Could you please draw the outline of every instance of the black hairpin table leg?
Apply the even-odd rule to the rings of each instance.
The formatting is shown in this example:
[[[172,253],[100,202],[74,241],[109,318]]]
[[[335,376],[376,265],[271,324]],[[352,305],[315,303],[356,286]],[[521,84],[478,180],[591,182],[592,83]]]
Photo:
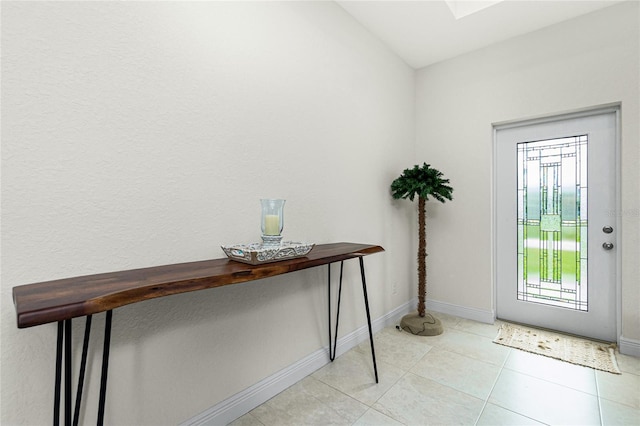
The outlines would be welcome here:
[[[109,356],[111,334],[112,316],[112,310],[108,310],[106,314],[105,330],[103,355],[101,379],[99,403],[98,418],[97,425],[102,426],[104,422],[104,418],[106,395],[107,379]]]
[[[54,395],[54,409],[53,426],[59,426],[60,422],[60,411],[61,389],[62,364],[63,352],[64,325],[64,321],[59,321],[57,329],[56,363],[56,365]]]
[[[340,264],[340,273],[338,295],[337,309],[335,329],[335,334],[333,343],[332,344],[331,321],[331,264],[328,264],[328,303],[329,313],[328,317],[329,323],[329,350],[330,360],[334,361],[336,356],[337,342],[338,329],[340,309],[341,295],[342,284],[343,270],[343,261]]]
[[[78,380],[78,384],[76,394],[76,398],[73,421],[73,426],[77,426],[78,425],[83,389],[84,385],[84,381],[88,351],[89,342],[91,327],[92,319],[92,315],[88,315],[86,318],[85,329],[81,362],[80,368],[80,372]]]
[[[375,375],[376,383],[378,383],[378,376],[376,360],[375,355],[374,342],[372,328],[368,299],[366,283],[364,265],[363,261],[363,257],[359,257],[360,268],[363,288],[363,292],[365,304],[367,319],[370,341],[371,350]]]
[[[64,362],[64,416],[65,426],[71,426],[71,365],[72,349],[71,345],[72,341],[72,327],[71,318],[63,321],[58,322],[56,357],[56,371],[54,395],[54,414],[53,425],[58,426],[60,423],[60,408],[62,396],[62,379],[63,360]]]
[[[71,425],[71,404],[72,386],[71,382],[72,376],[72,325],[71,319],[65,320],[65,425]]]
[[[340,263],[340,272],[337,307],[335,330],[335,334],[332,341],[331,301],[331,264],[328,264],[328,285],[329,339],[329,352],[330,360],[333,362],[336,356],[338,328],[339,320],[341,296],[343,271],[343,262]],[[363,290],[364,299],[367,317],[367,322],[370,340],[370,343],[376,383],[378,383],[378,376],[372,328],[365,277],[363,258],[360,255],[359,259]]]
[[[72,320],[70,319],[58,322],[56,354],[56,373],[54,393],[54,411],[53,426],[60,426],[62,384],[62,368],[64,360],[64,380],[65,384],[64,401],[64,426],[77,426],[79,422],[79,417],[82,398],[88,353],[92,316],[88,314],[86,321],[81,362],[75,401],[75,406],[72,417]],[[111,309],[106,315],[102,368],[98,420],[98,425],[102,425],[104,421],[104,411],[106,396],[106,389],[109,353],[112,318]]]

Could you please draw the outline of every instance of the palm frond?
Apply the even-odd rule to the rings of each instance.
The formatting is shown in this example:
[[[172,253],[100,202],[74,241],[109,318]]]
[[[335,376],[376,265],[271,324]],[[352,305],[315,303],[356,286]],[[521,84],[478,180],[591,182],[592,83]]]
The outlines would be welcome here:
[[[449,185],[449,179],[444,179],[442,173],[438,170],[433,168],[424,162],[422,166],[415,165],[413,168],[404,170],[401,176],[394,180],[391,185],[391,192],[394,199],[408,199],[413,201],[416,195],[428,200],[430,196],[443,203],[447,200],[452,200],[452,196],[453,188]]]

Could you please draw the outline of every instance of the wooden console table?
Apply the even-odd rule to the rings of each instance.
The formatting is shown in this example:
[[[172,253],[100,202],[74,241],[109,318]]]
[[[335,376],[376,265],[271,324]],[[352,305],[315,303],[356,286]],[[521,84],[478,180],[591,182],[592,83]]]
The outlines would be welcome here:
[[[91,326],[92,314],[106,312],[102,367],[97,424],[103,425],[113,309],[149,299],[262,279],[322,265],[328,265],[329,321],[329,353],[331,361],[335,360],[342,284],[342,270],[344,260],[359,258],[363,290],[376,384],[378,378],[363,260],[363,256],[384,251],[381,246],[353,243],[319,244],[305,257],[258,265],[240,263],[226,258],[153,267],[63,279],[13,287],[13,297],[17,315],[17,328],[25,328],[49,323],[58,322],[53,425],[59,425],[62,382],[62,365],[64,359],[65,383],[65,425],[78,424]],[[73,417],[71,413],[72,318],[86,317],[82,354]],[[331,263],[340,262],[340,277],[334,339],[332,343],[331,296]]]

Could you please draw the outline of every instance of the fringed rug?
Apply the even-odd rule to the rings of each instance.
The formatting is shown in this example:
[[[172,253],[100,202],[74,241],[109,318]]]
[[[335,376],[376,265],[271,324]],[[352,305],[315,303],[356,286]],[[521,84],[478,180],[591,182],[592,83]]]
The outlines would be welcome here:
[[[563,334],[511,324],[503,324],[493,342],[529,352],[546,356],[579,365],[616,374],[620,374],[615,355],[615,344],[601,343]]]

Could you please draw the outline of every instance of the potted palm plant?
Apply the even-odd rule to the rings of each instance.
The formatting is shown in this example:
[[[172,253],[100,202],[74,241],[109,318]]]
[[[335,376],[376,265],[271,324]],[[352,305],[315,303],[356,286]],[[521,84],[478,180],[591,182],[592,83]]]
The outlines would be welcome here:
[[[394,199],[408,199],[413,201],[416,195],[418,196],[418,209],[419,213],[418,222],[419,239],[418,254],[418,303],[417,312],[404,316],[401,321],[401,328],[416,335],[429,336],[440,335],[443,331],[441,321],[425,311],[426,287],[426,231],[425,227],[426,221],[425,209],[426,201],[431,197],[443,203],[447,200],[452,200],[453,188],[449,185],[449,179],[444,179],[442,173],[424,162],[421,167],[416,165],[411,169],[405,169],[400,177],[394,180],[391,185],[391,191]]]

